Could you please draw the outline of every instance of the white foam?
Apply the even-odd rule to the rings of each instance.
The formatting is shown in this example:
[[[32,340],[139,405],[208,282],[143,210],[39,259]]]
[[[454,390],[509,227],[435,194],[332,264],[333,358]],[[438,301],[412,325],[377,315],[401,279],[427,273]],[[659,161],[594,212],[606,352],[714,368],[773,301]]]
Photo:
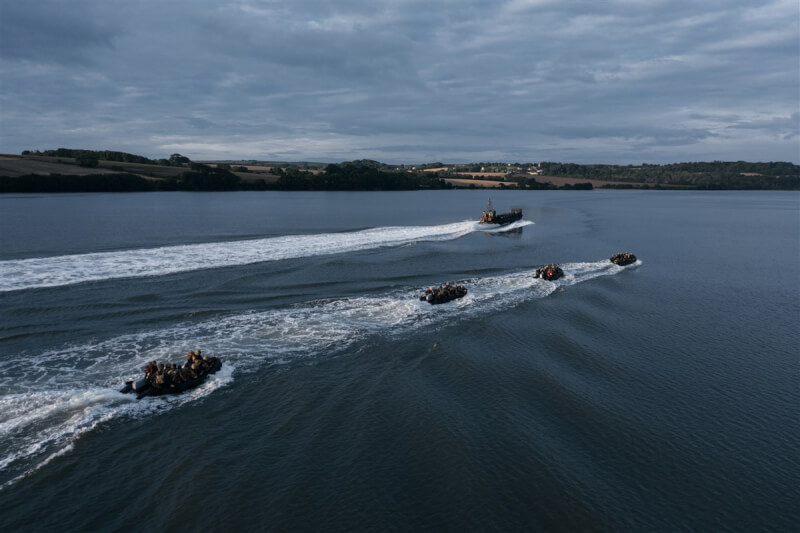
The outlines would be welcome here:
[[[482,232],[489,233],[502,233],[522,228],[534,224],[534,222],[527,220],[519,220],[514,222],[507,225],[500,226],[488,225],[480,225],[479,228]]]
[[[56,457],[69,451],[77,438],[118,414],[109,404],[109,400],[118,393],[108,389],[76,389],[59,391],[45,390],[33,393],[4,395],[0,399],[0,409],[4,414],[4,420],[0,427],[0,436],[6,447],[0,456],[0,472],[10,473],[14,479],[4,481],[0,488],[4,488],[20,478],[43,466]]]
[[[285,236],[242,241],[219,242],[119,251],[0,261],[0,292],[42,287],[51,287],[85,282],[124,278],[162,275],[204,269],[243,265],[255,263],[358,251],[369,249],[407,244],[412,242],[456,239],[477,230],[479,225],[472,220],[434,226],[382,227],[353,232]]]

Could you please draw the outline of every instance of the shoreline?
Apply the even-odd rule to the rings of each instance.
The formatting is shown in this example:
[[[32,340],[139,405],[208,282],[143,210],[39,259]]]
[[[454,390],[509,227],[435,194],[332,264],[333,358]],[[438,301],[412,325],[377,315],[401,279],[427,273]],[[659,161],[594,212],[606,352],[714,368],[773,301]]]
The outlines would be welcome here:
[[[222,162],[196,163],[184,158],[182,162],[154,161],[129,154],[62,149],[56,155],[39,153],[18,155],[0,154],[0,193],[49,192],[138,192],[168,190],[326,190],[330,191],[375,190],[483,189],[492,190],[581,190],[606,189],[675,190],[800,190],[800,166],[789,163],[685,163],[662,166],[623,167],[610,165],[587,165],[539,163],[529,172],[530,164],[517,164],[505,172],[464,170],[468,165],[437,166],[393,166],[369,160],[326,165],[325,169],[308,167],[308,163],[297,163],[234,165]],[[134,160],[116,160],[98,159],[100,155],[117,158],[121,154]]]

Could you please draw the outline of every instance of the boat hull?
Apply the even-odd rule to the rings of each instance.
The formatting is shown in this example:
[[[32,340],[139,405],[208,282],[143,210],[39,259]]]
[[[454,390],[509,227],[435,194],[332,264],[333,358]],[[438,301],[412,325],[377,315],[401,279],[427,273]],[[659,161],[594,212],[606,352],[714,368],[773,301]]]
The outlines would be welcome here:
[[[512,209],[510,212],[497,214],[494,210],[485,211],[479,220],[479,224],[505,225],[510,224],[519,220],[522,219],[523,215],[521,209]]]

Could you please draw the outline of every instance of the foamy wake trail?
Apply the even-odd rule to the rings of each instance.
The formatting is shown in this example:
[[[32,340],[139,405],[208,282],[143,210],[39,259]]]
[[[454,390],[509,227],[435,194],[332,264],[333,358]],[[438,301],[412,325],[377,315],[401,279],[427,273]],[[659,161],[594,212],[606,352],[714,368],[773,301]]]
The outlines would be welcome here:
[[[0,262],[0,292],[42,287],[49,287],[111,279],[164,275],[195,270],[243,265],[263,262],[351,252],[423,241],[452,240],[484,228],[471,220],[443,225],[424,226],[382,227],[353,232],[285,236],[242,241],[220,242],[142,249],[14,260]],[[512,225],[494,231],[507,231]]]
[[[500,311],[527,301],[545,297],[560,287],[568,287],[599,276],[613,275],[641,264],[621,267],[605,261],[561,264],[566,275],[555,282],[534,278],[534,269],[497,276],[460,280],[453,280],[468,286],[468,296],[444,305],[433,306],[418,299],[425,287],[411,287],[380,295],[310,301],[283,308],[219,317],[204,322],[177,324],[169,328],[119,336],[102,342],[69,346],[39,354],[21,353],[4,358],[4,372],[0,376],[0,438],[0,491],[61,455],[68,452],[79,437],[103,423],[121,417],[135,418],[168,412],[170,407],[197,400],[232,382],[234,376],[261,371],[266,367],[306,357],[323,357],[337,354],[358,343],[368,343],[371,335],[402,339],[422,330],[431,331],[496,310]],[[186,350],[196,348],[222,356],[223,369],[198,388],[179,395],[136,400],[133,396],[117,392],[125,380],[139,376],[141,367],[151,360],[179,362]],[[432,285],[444,280],[431,280]]]

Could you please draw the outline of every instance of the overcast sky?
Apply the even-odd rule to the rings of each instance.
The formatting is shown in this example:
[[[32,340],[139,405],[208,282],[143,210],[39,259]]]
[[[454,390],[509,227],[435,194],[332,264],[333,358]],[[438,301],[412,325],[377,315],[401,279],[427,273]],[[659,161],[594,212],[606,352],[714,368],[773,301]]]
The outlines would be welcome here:
[[[167,157],[176,151],[193,159],[304,160],[334,162],[366,158],[392,163],[496,161],[517,162],[550,161],[629,164],[719,160],[800,161],[800,2],[789,0],[242,0],[0,0],[0,153],[60,147],[121,150],[151,157]]]

